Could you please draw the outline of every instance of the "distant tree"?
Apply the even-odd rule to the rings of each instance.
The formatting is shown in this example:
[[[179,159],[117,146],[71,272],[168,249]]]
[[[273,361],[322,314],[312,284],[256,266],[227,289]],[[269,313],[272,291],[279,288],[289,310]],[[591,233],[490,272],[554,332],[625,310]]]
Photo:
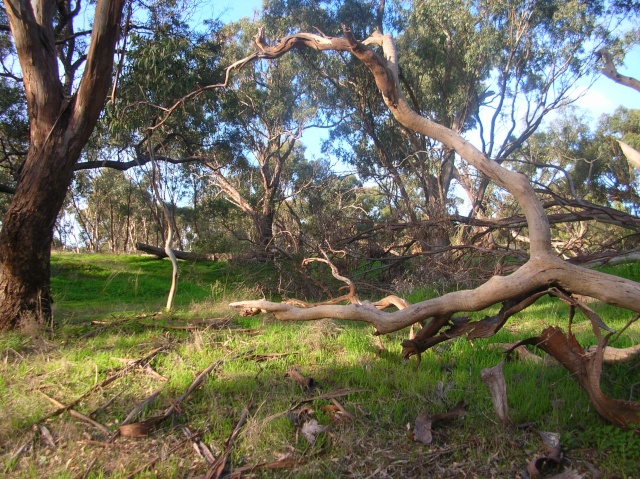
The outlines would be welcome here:
[[[215,148],[203,149],[204,162],[213,186],[220,192],[222,197],[238,208],[251,220],[253,233],[245,236],[261,255],[277,248],[274,242],[274,228],[279,205],[286,199],[287,165],[304,157],[304,149],[299,142],[304,130],[323,123],[321,109],[325,100],[322,96],[322,85],[309,69],[296,57],[282,58],[277,67],[267,62],[256,62],[241,71],[231,80],[230,89],[221,96],[220,127],[233,144],[227,149]],[[236,58],[249,44],[259,26],[245,19],[238,23],[227,25],[223,32],[242,32],[238,38],[227,33],[225,52],[227,58]]]

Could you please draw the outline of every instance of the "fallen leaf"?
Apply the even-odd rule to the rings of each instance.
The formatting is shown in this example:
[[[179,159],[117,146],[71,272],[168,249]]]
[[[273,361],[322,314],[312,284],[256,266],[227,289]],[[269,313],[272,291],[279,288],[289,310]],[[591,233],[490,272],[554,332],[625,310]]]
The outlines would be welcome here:
[[[411,438],[415,441],[420,442],[427,445],[431,443],[433,439],[432,432],[432,428],[439,423],[447,423],[459,418],[464,417],[466,413],[464,402],[461,401],[453,408],[449,412],[432,415],[425,413],[417,417],[415,423],[413,432]]]

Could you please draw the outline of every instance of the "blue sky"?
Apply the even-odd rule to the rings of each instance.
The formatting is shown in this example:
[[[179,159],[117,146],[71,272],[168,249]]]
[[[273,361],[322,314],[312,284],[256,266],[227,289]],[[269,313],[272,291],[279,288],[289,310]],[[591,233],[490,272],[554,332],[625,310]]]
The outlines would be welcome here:
[[[576,95],[581,94],[575,105],[584,110],[595,120],[603,114],[613,113],[620,105],[629,108],[640,109],[640,93],[616,83],[602,75],[596,82],[587,89],[588,85],[586,83],[576,88]],[[261,10],[263,0],[223,0],[214,3],[213,16],[218,17],[224,22],[233,21],[243,17],[253,17],[255,12]],[[625,65],[619,68],[620,73],[640,79],[640,47],[636,47],[627,55]],[[305,134],[304,142],[312,152],[319,151],[319,138],[327,133],[323,131],[315,134]]]
[[[226,21],[233,21],[245,17],[252,17],[255,10],[261,10],[262,4],[262,0],[221,0],[223,1],[214,2],[214,16],[221,15],[219,20]]]

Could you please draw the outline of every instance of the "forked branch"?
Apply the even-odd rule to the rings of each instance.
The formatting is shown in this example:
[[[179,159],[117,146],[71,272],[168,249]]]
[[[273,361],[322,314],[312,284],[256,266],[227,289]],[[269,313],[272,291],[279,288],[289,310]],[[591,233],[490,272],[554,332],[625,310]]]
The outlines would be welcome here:
[[[540,296],[556,291],[566,297],[577,294],[598,299],[606,303],[640,313],[640,283],[576,266],[559,259],[553,252],[548,218],[527,177],[502,166],[488,157],[457,133],[416,113],[406,100],[399,86],[397,51],[392,35],[376,32],[362,42],[356,40],[349,28],[343,27],[343,37],[329,37],[306,33],[285,36],[272,46],[267,43],[261,30],[254,40],[259,51],[236,63],[243,65],[254,59],[275,59],[296,48],[307,48],[319,51],[349,52],[358,59],[371,71],[384,102],[398,122],[408,129],[438,141],[514,197],[524,214],[529,229],[530,259],[508,277],[495,276],[476,289],[453,292],[388,313],[384,312],[373,303],[364,301],[345,305],[323,304],[312,307],[304,307],[261,300],[236,302],[230,306],[242,309],[242,314],[273,313],[277,319],[288,321],[301,321],[328,318],[361,321],[371,324],[378,335],[400,330],[417,322],[431,320],[411,343],[405,342],[405,356],[417,354],[438,342],[463,335],[470,338],[492,336],[514,314],[530,305]],[[498,315],[474,322],[466,317],[454,318],[454,314],[482,310],[495,304],[503,304]],[[587,370],[603,358],[596,353],[593,365],[581,362],[574,370]],[[617,423],[628,421],[640,422],[637,416],[626,416]],[[554,345],[553,336],[549,332],[547,342]]]

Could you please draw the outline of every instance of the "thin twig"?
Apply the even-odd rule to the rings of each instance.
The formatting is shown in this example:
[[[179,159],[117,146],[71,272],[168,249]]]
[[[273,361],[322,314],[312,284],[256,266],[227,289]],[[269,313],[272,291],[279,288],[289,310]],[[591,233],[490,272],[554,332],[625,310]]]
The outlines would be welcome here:
[[[51,403],[60,408],[67,411],[70,415],[78,419],[88,423],[99,430],[107,436],[108,436],[112,433],[106,427],[87,416],[66,406],[55,399],[49,396],[42,391],[38,390],[44,397],[48,399]]]
[[[205,475],[205,479],[219,479],[223,473],[229,456],[231,451],[231,447],[240,430],[246,422],[249,414],[248,408],[244,408],[240,418],[230,435],[226,440],[224,450],[210,467]]]
[[[134,361],[128,364],[115,374],[107,378],[98,384],[88,390],[73,401],[65,405],[61,405],[58,409],[36,422],[41,422],[47,419],[54,417],[63,413],[68,409],[73,407],[96,390],[104,387],[127,373],[138,366],[146,363],[155,357],[160,352],[178,343],[176,342],[171,342],[157,348],[148,353],[146,356],[136,361]]]

